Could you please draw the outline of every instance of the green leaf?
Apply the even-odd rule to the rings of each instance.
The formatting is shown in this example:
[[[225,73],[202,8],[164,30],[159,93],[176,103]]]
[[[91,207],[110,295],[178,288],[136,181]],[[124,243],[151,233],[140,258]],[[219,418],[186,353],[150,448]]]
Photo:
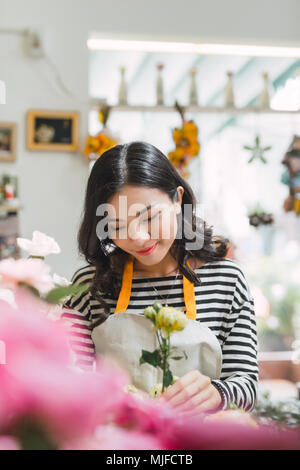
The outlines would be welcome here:
[[[253,147],[247,146],[242,147],[246,150],[253,151]]]
[[[162,361],[162,359],[160,350],[156,350],[152,352],[150,352],[146,350],[142,350],[142,354],[139,361],[140,365],[144,363],[147,363],[155,367],[161,367]]]
[[[90,287],[88,284],[78,284],[80,285],[72,284],[74,285],[66,286],[60,286],[53,289],[46,295],[45,299],[47,302],[55,304],[60,302],[60,300],[71,295],[71,296],[76,295],[85,291]]]
[[[171,358],[171,359],[176,360],[180,360],[184,358],[184,356],[174,356],[172,357]]]

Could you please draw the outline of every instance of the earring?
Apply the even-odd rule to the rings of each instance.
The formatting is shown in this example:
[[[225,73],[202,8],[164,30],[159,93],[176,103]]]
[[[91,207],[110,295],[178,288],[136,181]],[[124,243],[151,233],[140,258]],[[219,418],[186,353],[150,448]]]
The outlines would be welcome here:
[[[101,250],[102,248],[102,250],[106,257],[107,256],[111,253],[116,249],[116,245],[111,241],[106,244],[105,244],[103,240],[100,240]]]

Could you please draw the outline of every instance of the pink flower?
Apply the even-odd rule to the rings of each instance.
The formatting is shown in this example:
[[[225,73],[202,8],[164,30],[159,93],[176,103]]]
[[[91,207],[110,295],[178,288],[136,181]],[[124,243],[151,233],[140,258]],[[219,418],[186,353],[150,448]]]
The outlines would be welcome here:
[[[20,450],[21,448],[20,444],[17,441],[17,440],[10,436],[7,436],[4,435],[0,436],[0,450]]]
[[[221,422],[205,421],[203,416],[188,417],[181,414],[172,424],[171,441],[175,449],[194,450],[273,450],[277,450],[300,449],[300,435],[299,430],[295,431],[288,430],[284,431],[280,431],[272,426],[261,426],[257,428],[227,421]]]
[[[68,331],[62,324],[47,320],[42,313],[35,310],[36,304],[30,304],[30,295],[24,292],[19,294],[19,300],[23,295],[24,301],[22,310],[15,310],[6,303],[0,303],[0,340],[6,345],[6,365],[0,365],[0,432],[12,434],[17,424],[28,418],[34,419],[53,439],[57,446],[61,440],[72,439],[90,435],[99,424],[105,424],[120,406],[122,408],[127,395],[123,389],[126,383],[126,378],[120,373],[112,372],[103,366],[99,360],[97,372],[87,372],[80,374],[72,369],[70,359],[70,352],[68,344]]]
[[[44,294],[51,290],[54,286],[51,276],[49,275],[50,267],[41,260],[37,259],[22,259],[16,260],[11,258],[0,261],[0,286],[6,288],[13,288],[20,283],[25,283],[37,289],[40,293]]]
[[[28,253],[31,256],[37,256],[44,257],[50,254],[56,254],[61,252],[60,248],[54,238],[50,237],[39,231],[34,231],[33,234],[32,240],[27,239],[18,237],[17,240],[18,246]]]
[[[163,440],[153,435],[134,430],[128,430],[117,427],[117,426],[108,425],[106,426],[100,426],[97,428],[94,436],[67,443],[63,448],[65,450],[167,450],[168,448]]]

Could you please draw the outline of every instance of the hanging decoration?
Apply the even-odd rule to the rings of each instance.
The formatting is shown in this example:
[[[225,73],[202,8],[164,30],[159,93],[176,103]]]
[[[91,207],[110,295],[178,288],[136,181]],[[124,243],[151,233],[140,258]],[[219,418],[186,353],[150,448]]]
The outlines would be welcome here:
[[[284,156],[282,163],[286,166],[286,170],[284,172],[281,177],[281,182],[289,186],[289,196],[285,200],[283,205],[285,212],[294,211],[298,217],[300,213],[300,136],[295,135],[287,151]]]
[[[273,214],[265,212],[260,206],[258,203],[257,206],[251,210],[248,216],[249,220],[249,224],[255,227],[257,227],[261,225],[270,225],[274,223],[274,218]]]
[[[162,73],[164,66],[162,63],[158,63],[160,64],[157,64],[157,69],[156,88],[156,101],[158,106],[160,106],[164,105],[164,89]]]
[[[199,154],[200,149],[200,145],[198,141],[198,129],[196,125],[193,120],[187,121],[185,118],[184,113],[184,109],[176,100],[175,107],[181,116],[182,122],[182,128],[175,128],[173,131],[173,139],[176,145],[175,151],[169,152],[168,156],[171,162],[177,169],[181,175],[185,178],[189,177],[189,172],[185,169],[190,161]]]
[[[126,67],[121,65],[120,70],[121,75],[120,82],[118,96],[118,104],[121,105],[127,105],[128,103],[128,96],[127,83],[125,77]]]
[[[260,94],[259,99],[259,105],[261,109],[266,109],[270,108],[270,93],[269,88],[270,90],[269,80],[269,76],[266,72],[262,74],[263,84],[263,88]]]
[[[225,107],[234,107],[235,105],[234,89],[233,80],[233,72],[229,71],[227,73],[227,81],[225,89]]]
[[[252,154],[249,160],[248,159],[248,163],[252,163],[255,160],[259,160],[265,164],[267,163],[267,161],[264,155],[267,151],[271,150],[272,146],[262,147],[261,143],[260,136],[257,135],[255,139],[255,145],[251,147],[252,146],[246,146],[242,147],[246,150],[250,151]]]
[[[197,106],[199,105],[198,100],[198,94],[197,90],[196,77],[197,69],[194,67],[190,69],[190,79],[189,98],[189,105],[192,106]]]
[[[119,143],[118,138],[112,135],[111,131],[107,127],[107,123],[110,113],[111,107],[107,105],[100,106],[99,115],[99,120],[103,127],[97,135],[93,136],[89,135],[86,141],[84,151],[85,156],[90,160],[95,160],[105,152]]]

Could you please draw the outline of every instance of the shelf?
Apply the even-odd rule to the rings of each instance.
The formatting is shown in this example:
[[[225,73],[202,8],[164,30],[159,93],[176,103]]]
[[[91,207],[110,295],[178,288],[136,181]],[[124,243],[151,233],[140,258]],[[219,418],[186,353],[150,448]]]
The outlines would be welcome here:
[[[300,109],[296,111],[284,110],[275,110],[268,108],[264,109],[255,107],[245,107],[241,108],[231,107],[232,108],[225,107],[185,106],[185,112],[197,114],[204,113],[240,114],[273,114],[277,115],[284,114],[300,114]],[[129,112],[178,112],[174,106],[164,106],[135,105],[112,105],[111,108],[112,111]],[[99,106],[103,105],[103,101],[99,99],[93,98],[89,101],[92,109],[99,109]]]
[[[0,205],[0,212],[17,212],[23,209],[23,206],[19,205],[13,206],[14,205],[2,204],[4,205]]]

